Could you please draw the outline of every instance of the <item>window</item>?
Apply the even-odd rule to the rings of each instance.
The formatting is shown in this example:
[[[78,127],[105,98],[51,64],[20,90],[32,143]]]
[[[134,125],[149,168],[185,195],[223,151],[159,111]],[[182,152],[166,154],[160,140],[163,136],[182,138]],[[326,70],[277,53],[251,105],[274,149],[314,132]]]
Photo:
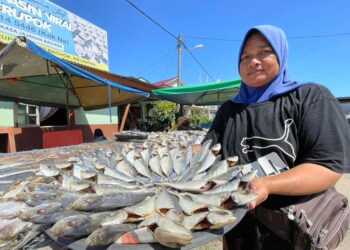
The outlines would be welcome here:
[[[39,108],[38,106],[25,104],[23,103],[18,103],[17,106],[17,117],[16,115],[17,121],[17,126],[20,127],[33,127],[38,126],[40,125]]]

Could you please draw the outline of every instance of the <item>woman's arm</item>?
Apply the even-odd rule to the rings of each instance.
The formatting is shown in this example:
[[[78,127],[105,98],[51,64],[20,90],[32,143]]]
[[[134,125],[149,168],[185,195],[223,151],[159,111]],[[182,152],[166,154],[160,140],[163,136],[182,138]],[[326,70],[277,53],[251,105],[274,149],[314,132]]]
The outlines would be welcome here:
[[[320,165],[309,163],[304,163],[277,175],[256,178],[249,183],[250,189],[258,195],[258,198],[249,204],[249,207],[253,209],[258,205],[267,199],[268,195],[273,194],[292,196],[312,194],[325,190],[335,185],[342,175],[341,174]]]

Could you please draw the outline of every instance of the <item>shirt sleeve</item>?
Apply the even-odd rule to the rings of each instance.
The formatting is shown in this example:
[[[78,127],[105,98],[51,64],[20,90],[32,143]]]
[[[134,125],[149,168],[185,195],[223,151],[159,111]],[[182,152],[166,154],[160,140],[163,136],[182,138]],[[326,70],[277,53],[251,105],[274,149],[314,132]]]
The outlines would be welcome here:
[[[307,162],[321,165],[337,172],[350,172],[350,164],[349,160],[350,152],[350,130],[342,110],[339,103],[335,98],[324,97],[307,106],[299,124],[299,145],[298,156],[296,164],[306,163]]]

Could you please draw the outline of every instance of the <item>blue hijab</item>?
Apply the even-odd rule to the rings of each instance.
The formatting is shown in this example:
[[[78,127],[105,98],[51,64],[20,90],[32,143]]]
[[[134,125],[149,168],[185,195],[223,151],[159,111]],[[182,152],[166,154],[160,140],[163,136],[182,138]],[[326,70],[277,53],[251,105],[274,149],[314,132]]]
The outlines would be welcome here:
[[[281,29],[274,26],[268,25],[260,25],[252,28],[247,32],[244,39],[239,51],[238,63],[240,63],[241,54],[248,36],[253,30],[260,32],[270,44],[277,56],[279,64],[279,71],[275,77],[271,81],[264,85],[260,87],[251,87],[242,81],[241,82],[240,91],[231,101],[239,103],[256,103],[265,101],[270,99],[275,96],[288,92],[299,87],[306,83],[301,83],[290,79],[287,72],[287,66],[288,46],[286,37],[284,33]]]

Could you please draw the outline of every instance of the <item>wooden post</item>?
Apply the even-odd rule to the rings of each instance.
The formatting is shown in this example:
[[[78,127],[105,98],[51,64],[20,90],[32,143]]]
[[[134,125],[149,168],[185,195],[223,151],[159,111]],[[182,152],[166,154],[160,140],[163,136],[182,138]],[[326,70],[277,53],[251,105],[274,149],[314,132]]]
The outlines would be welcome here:
[[[119,132],[122,132],[123,131],[126,120],[130,107],[130,103],[128,104],[127,105],[124,112],[121,124],[119,130]]]

